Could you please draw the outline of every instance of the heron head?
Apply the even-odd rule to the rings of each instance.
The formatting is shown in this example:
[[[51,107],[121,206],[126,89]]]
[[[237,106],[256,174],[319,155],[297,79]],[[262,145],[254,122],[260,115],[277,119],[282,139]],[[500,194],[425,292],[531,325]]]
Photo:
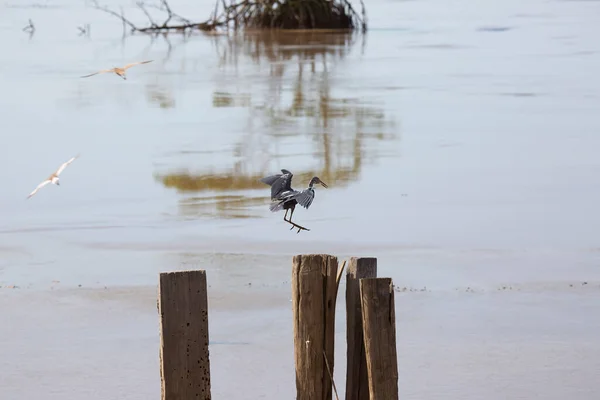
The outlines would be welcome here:
[[[328,188],[328,184],[327,186],[322,180],[321,182],[320,178],[315,176],[315,177],[312,178],[310,184],[311,188],[314,184],[321,184],[323,187]]]
[[[54,176],[51,180],[52,183],[56,185],[60,185],[60,182],[58,177],[56,176]]]

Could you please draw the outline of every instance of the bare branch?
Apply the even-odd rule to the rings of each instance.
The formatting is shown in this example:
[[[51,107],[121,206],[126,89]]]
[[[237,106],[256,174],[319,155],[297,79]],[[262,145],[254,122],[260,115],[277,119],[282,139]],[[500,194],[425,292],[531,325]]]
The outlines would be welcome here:
[[[91,29],[90,24],[86,24],[88,23],[85,24],[76,28],[79,30],[79,36],[86,35],[84,36],[89,36],[90,34]]]
[[[188,29],[195,29],[207,31],[213,30],[217,27],[226,25],[226,21],[221,21],[214,19],[203,22],[193,22],[182,17],[172,12],[167,0],[161,0],[161,4],[160,9],[167,13],[167,18],[162,25],[156,24],[150,16],[146,9],[147,6],[142,2],[138,3],[139,6],[150,20],[151,25],[146,27],[138,27],[125,17],[122,9],[120,14],[106,7],[98,5],[98,0],[92,0],[95,8],[119,18],[123,22],[124,28],[128,25],[131,29],[131,32],[154,33],[172,30],[184,32]],[[183,24],[171,25],[168,24],[174,17],[184,22]]]
[[[215,7],[213,12],[213,16],[212,17],[213,21],[216,21],[217,17],[217,16],[219,1],[217,0],[215,2]]]
[[[189,25],[193,25],[193,22],[190,20],[181,16],[180,15],[173,12],[170,8],[166,9],[162,0],[160,5],[150,5],[148,6],[162,11],[168,12],[166,13],[169,14],[169,10],[171,10],[170,13],[171,17],[178,20],[183,23]]]
[[[28,32],[32,33],[35,32],[35,27],[31,19],[28,20],[28,25],[23,28],[22,31]]]
[[[226,29],[279,27],[284,28],[322,28],[361,29],[364,33],[367,29],[366,12],[363,0],[359,0],[362,10],[362,17],[354,8],[349,0],[272,0],[215,0],[215,5],[208,20],[201,22],[194,22],[173,12],[167,0],[160,0],[158,5],[145,4],[145,0],[137,0],[137,5],[151,22],[148,26],[138,27],[125,17],[122,9],[120,14],[106,7],[98,5],[98,0],[91,0],[96,8],[118,18],[123,22],[124,27],[129,26],[132,32],[138,32],[154,34],[160,32],[176,31],[185,34],[194,30],[212,31],[221,27]],[[158,9],[166,14],[164,22],[157,24],[148,11],[148,7]],[[170,24],[175,20],[181,23]]]
[[[366,8],[363,0],[360,0],[362,11],[362,32],[365,33],[367,29],[367,23]]]
[[[152,27],[158,27],[152,18],[152,17],[146,9],[143,1],[140,1],[135,4],[144,12],[150,22]]]
[[[97,9],[112,15],[122,20],[124,26],[126,25],[130,26],[132,32],[138,30],[138,28],[130,21],[124,17],[123,11],[121,8],[121,14],[119,14],[114,11],[109,9],[110,8],[104,7],[99,5],[97,0],[92,0],[92,3],[96,9]]]
[[[163,6],[168,14],[168,16],[164,23],[162,27],[166,27],[168,23],[171,19],[173,15],[172,11],[169,6],[168,2],[165,0],[161,0]]]

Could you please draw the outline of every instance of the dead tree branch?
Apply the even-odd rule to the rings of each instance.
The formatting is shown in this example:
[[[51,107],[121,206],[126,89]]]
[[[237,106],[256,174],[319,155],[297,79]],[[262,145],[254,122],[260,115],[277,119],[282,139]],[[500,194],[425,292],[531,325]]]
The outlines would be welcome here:
[[[35,27],[31,19],[28,20],[28,25],[23,28],[22,30],[31,34],[33,34],[35,31]]]
[[[85,24],[76,28],[79,30],[79,36],[80,36],[84,35],[89,37],[90,35],[91,28],[90,24],[86,24],[88,23]]]
[[[125,17],[123,12],[120,14],[106,7],[99,4],[97,0],[92,1],[94,8],[119,18],[123,23],[124,27],[128,25],[131,33],[139,32],[142,33],[153,33],[169,31],[185,31],[194,29],[208,31],[216,29],[216,27],[225,25],[215,17],[203,22],[193,22],[173,12],[168,4],[167,0],[161,0],[161,4],[157,6],[156,5],[150,6],[146,5],[143,1],[138,2],[137,5],[145,15],[149,21],[150,25],[142,27],[136,25],[130,20]],[[146,8],[149,7],[159,9],[167,14],[165,21],[162,24],[156,23]],[[169,25],[172,19],[180,20],[180,24]]]
[[[166,0],[161,0],[161,4],[159,5],[151,5],[151,7],[168,13],[168,18],[164,25],[172,18],[179,20],[179,21],[189,25],[193,24],[194,23],[190,20],[181,16],[180,15],[173,12],[168,3]]]
[[[151,27],[158,28],[157,24],[155,22],[149,12],[146,10],[145,5],[143,1],[140,1],[135,4],[144,12],[144,13],[150,22],[151,23]]]
[[[104,6],[99,5],[97,0],[91,0],[95,8],[118,18],[123,22],[124,29],[128,26],[131,32],[152,33],[175,31],[185,32],[195,30],[212,31],[218,28],[232,28],[236,30],[240,28],[322,29],[354,29],[361,27],[363,32],[366,31],[366,14],[363,0],[360,0],[362,11],[362,16],[356,12],[349,0],[228,0],[216,0],[215,7],[209,19],[203,22],[194,22],[173,12],[167,0],[161,0],[159,5],[148,5],[143,0],[139,0],[136,4],[149,21],[149,25],[141,27],[136,25],[124,16],[122,9],[120,14]],[[164,22],[160,23],[156,22],[148,10],[149,7],[157,9],[166,14]],[[175,24],[169,24],[174,20],[180,22]]]
[[[133,32],[137,30],[137,27],[130,21],[124,17],[122,9],[121,10],[121,15],[116,12],[106,7],[102,6],[99,5],[97,0],[93,0],[94,9],[95,8],[101,11],[105,12],[118,18],[122,21],[124,26],[126,25],[130,27],[132,31]]]

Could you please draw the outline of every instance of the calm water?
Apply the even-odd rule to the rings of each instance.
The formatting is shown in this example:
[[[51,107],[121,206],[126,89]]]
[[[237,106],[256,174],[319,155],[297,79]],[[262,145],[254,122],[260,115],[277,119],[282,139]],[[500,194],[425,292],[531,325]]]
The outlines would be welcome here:
[[[54,302],[64,306],[61,320],[69,324],[71,312],[84,314],[91,305],[47,296],[51,287],[155,286],[158,271],[188,267],[209,269],[212,286],[240,292],[246,286],[288,291],[290,255],[311,252],[380,257],[380,275],[392,276],[398,285],[446,292],[468,287],[491,291],[507,284],[545,293],[542,297],[499,299],[410,298],[402,307],[418,325],[405,333],[416,347],[404,349],[408,360],[421,366],[416,370],[402,363],[400,368],[414,374],[405,390],[417,398],[483,398],[498,390],[450,391],[424,383],[432,367],[443,376],[457,365],[436,364],[436,355],[418,364],[439,324],[454,324],[447,316],[468,308],[480,323],[491,324],[489,314],[505,319],[492,325],[497,333],[519,324],[515,315],[533,322],[498,352],[498,363],[523,356],[522,368],[532,370],[540,359],[576,365],[582,354],[556,348],[552,356],[535,340],[554,326],[555,309],[582,332],[599,328],[598,318],[589,319],[600,280],[599,212],[600,72],[600,1],[541,1],[375,0],[367,4],[371,30],[366,37],[330,33],[166,36],[121,38],[121,22],[76,0],[26,2],[14,0],[0,4],[0,44],[4,56],[0,66],[2,141],[0,148],[0,286],[16,285],[23,291],[14,300],[40,289],[31,301],[54,310]],[[330,189],[318,188],[312,208],[295,211],[294,218],[312,231],[297,234],[268,209],[269,189],[257,180],[283,168],[294,171],[294,188],[304,188],[313,175],[320,176]],[[142,329],[131,324],[140,309],[125,309],[110,326],[80,319],[73,335],[121,338],[120,346],[143,336],[148,344],[130,359],[156,361],[154,293],[149,288]],[[467,374],[493,351],[485,344],[499,339],[483,328],[468,323],[450,329],[460,339],[478,332],[483,341],[460,370]],[[61,187],[49,186],[27,201],[27,194],[63,162],[79,152],[81,156],[61,175]],[[212,12],[212,1],[172,1],[171,5],[182,15],[201,20]],[[11,308],[15,330],[3,330],[4,337],[18,337],[39,324],[50,327],[53,321],[30,320]],[[109,73],[80,80],[81,75],[143,59],[155,62],[129,69],[127,82]],[[288,326],[272,315],[242,329],[275,330],[289,339]],[[133,2],[112,0],[104,3],[119,8],[141,25],[146,21]],[[564,344],[575,339],[590,355],[589,338],[559,329],[554,338]],[[22,398],[33,396],[19,378],[33,373],[31,365],[7,384]],[[15,360],[29,355],[31,339],[10,344]],[[544,395],[574,398],[576,380]],[[590,284],[580,297],[554,297],[584,281]],[[529,376],[526,383],[514,385],[517,396],[544,385]],[[276,396],[289,395],[290,360],[277,360],[288,369]],[[437,342],[450,364],[464,349]],[[226,316],[216,317],[216,341],[229,333]],[[497,388],[515,378],[508,363]],[[158,384],[153,364],[141,384]],[[264,343],[265,356],[290,348],[287,340],[275,350]],[[37,28],[32,36],[22,30],[30,17]],[[77,26],[91,24],[90,36],[78,35]],[[235,353],[224,353],[218,362],[236,362]],[[240,373],[241,379],[259,379],[247,370]],[[93,382],[111,381],[109,371]],[[123,382],[123,388],[140,386],[140,382]],[[103,355],[103,341],[91,350]],[[229,395],[225,384],[216,393]],[[473,382],[489,379],[483,372]],[[591,370],[588,363],[573,370]],[[62,355],[64,343],[53,350]],[[458,306],[450,314],[445,305]]]
[[[472,7],[463,2],[375,2],[370,8],[371,32],[365,37],[336,34],[260,34],[232,37],[208,35],[121,38],[121,22],[79,1],[4,4],[0,24],[5,55],[0,79],[4,145],[0,150],[2,264],[0,282],[23,285],[56,279],[111,283],[155,282],[155,272],[176,266],[140,250],[171,252],[230,252],[294,254],[316,248],[338,254],[427,251],[420,264],[450,265],[481,264],[498,257],[521,271],[542,263],[554,270],[582,266],[585,275],[594,272],[600,249],[595,233],[600,217],[595,210],[600,199],[598,146],[600,122],[596,112],[600,90],[596,14],[598,2],[485,2]],[[314,173],[330,185],[330,190],[319,188],[311,210],[298,210],[294,217],[312,230],[298,235],[288,230],[280,215],[268,212],[268,188],[256,180],[283,168],[295,172],[294,187],[303,188]],[[61,187],[48,187],[26,202],[26,195],[61,163],[78,152],[82,156],[64,173]],[[80,80],[79,75],[140,59],[154,59],[153,63],[130,69],[127,82],[108,74]],[[210,3],[174,2],[182,14],[207,16]],[[145,17],[131,4],[124,10],[141,24]],[[21,31],[30,17],[37,28],[33,36]],[[77,26],[91,24],[90,36],[78,36]]]

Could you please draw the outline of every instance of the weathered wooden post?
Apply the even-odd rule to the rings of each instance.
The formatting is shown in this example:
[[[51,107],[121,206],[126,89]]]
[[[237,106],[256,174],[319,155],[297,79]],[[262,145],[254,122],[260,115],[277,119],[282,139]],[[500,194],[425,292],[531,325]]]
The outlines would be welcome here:
[[[159,297],[158,306],[160,318],[160,350],[161,400],[187,400],[191,399],[206,400],[211,400],[210,380],[207,285],[205,270],[188,271],[161,273],[159,281]]]
[[[394,292],[391,278],[365,278],[360,280],[360,287],[364,338],[370,396],[370,400],[398,400],[398,375],[396,341]]]
[[[369,400],[369,391],[365,350],[363,335],[362,311],[359,281],[362,278],[375,278],[377,275],[377,258],[358,258],[352,257],[348,265],[346,276],[346,296],[347,352],[346,387],[346,400]]]
[[[332,383],[325,360],[326,356],[332,375],[334,367],[334,333],[335,307],[337,292],[337,278],[338,262],[335,256],[320,254],[318,255],[298,255],[293,257],[292,286],[292,291],[294,334],[294,349],[296,376],[297,400],[332,400]]]

